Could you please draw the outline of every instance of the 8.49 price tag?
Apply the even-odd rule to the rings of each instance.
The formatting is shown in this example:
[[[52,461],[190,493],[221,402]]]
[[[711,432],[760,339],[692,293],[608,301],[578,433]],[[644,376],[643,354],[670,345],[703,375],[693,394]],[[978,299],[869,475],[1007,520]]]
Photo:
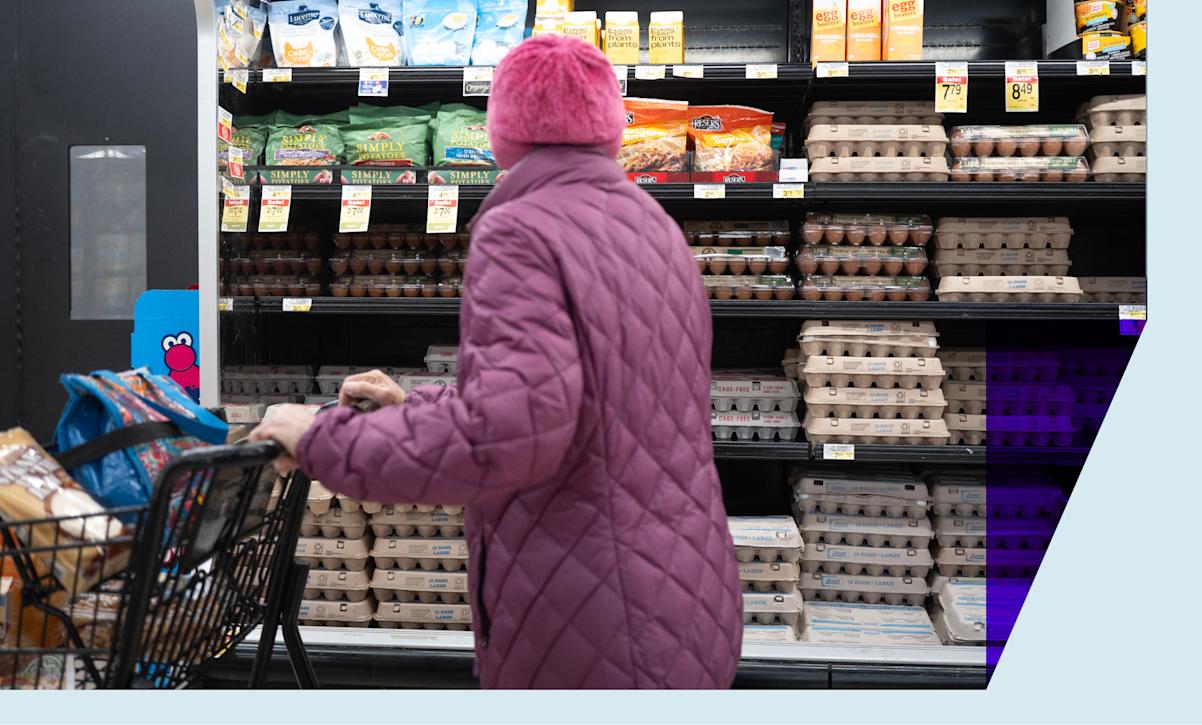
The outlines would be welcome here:
[[[936,62],[935,99],[936,111],[940,113],[967,113],[968,103],[968,63],[958,63]]]
[[[1039,108],[1039,85],[1038,64],[1034,62],[1020,62],[1008,61],[1005,66],[1005,100],[1007,112],[1037,112]]]

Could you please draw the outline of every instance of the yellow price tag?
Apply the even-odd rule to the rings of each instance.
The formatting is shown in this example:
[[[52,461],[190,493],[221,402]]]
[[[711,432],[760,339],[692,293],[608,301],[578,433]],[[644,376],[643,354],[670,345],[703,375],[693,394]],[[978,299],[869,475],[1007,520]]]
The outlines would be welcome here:
[[[287,231],[290,211],[291,185],[263,185],[261,192],[261,202],[258,229],[259,233],[278,233]]]
[[[458,227],[459,186],[455,185],[431,185],[428,189],[427,212],[427,234],[451,234],[456,232]]]
[[[700,65],[674,65],[672,71],[673,76],[682,78],[699,79],[704,78],[704,66]]]
[[[1119,319],[1122,321],[1147,321],[1147,305],[1119,305]]]
[[[284,298],[282,301],[282,310],[285,312],[310,312],[312,308],[312,299],[308,298]]]
[[[855,448],[854,444],[823,444],[823,456],[824,460],[842,461],[855,461]]]
[[[725,191],[726,187],[725,184],[694,184],[694,199],[726,199]]]
[[[238,62],[244,67],[249,65],[251,60],[249,55],[242,46],[239,44],[234,46],[234,55]]]
[[[936,111],[942,113],[967,113],[968,107],[968,63],[954,63],[936,62],[935,99]]]
[[[1080,60],[1076,62],[1076,70],[1078,76],[1110,76],[1110,62],[1107,60]]]
[[[225,109],[219,106],[217,115],[218,119],[218,138],[229,144],[232,140],[232,132],[233,128],[232,121],[232,114]]]
[[[849,63],[845,62],[818,62],[816,69],[816,76],[819,78],[845,78],[849,77]]]
[[[666,77],[666,68],[662,65],[641,65],[635,67],[635,78],[639,80],[649,81],[662,80]]]
[[[1005,100],[1007,112],[1037,112],[1039,108],[1039,85],[1038,64],[1033,62],[1015,62],[1011,61],[1006,63]]]
[[[262,80],[266,83],[287,83],[292,81],[292,68],[264,68],[262,71]]]
[[[219,298],[218,303],[218,308],[219,312],[232,312],[234,303],[232,298]]]
[[[746,73],[745,77],[750,80],[769,80],[778,78],[778,64],[750,64],[746,66]]]
[[[369,226],[372,194],[372,187],[364,185],[346,185],[342,190],[341,208],[339,224],[339,233],[357,233],[366,232]]]
[[[805,198],[805,188],[803,184],[778,183],[773,185],[773,199],[801,199]]]
[[[249,216],[249,193],[246,187],[235,187],[241,190],[237,195],[226,195],[224,199],[221,227],[221,232],[246,232]]]
[[[242,69],[235,69],[228,71],[231,83],[241,93],[246,94],[249,80],[249,71],[244,68]]]

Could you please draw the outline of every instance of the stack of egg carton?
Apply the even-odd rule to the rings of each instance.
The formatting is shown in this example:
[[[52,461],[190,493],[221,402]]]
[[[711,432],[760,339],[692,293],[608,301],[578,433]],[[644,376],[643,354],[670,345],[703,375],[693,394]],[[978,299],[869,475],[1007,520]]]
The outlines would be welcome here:
[[[961,182],[1061,182],[1082,183],[1088,181],[1090,168],[1084,156],[1089,143],[1089,135],[1085,126],[1078,124],[1039,124],[1013,126],[991,125],[970,125],[953,127],[950,134],[950,145],[955,158],[950,172],[951,180]]]
[[[903,444],[944,444],[949,437],[943,418],[946,404],[940,388],[945,375],[938,356],[938,334],[932,322],[886,321],[806,321],[800,333],[799,377],[804,383],[805,419],[803,428],[812,444]]]
[[[922,181],[945,182],[949,175],[949,168],[945,157],[948,143],[942,115],[936,112],[933,102],[911,101],[831,101],[814,103],[805,122],[807,155],[809,159],[811,180],[817,182]]]
[[[225,366],[222,371],[221,385],[222,391],[222,403],[226,405],[267,405],[299,402],[314,391],[315,384],[312,368],[305,366],[277,366],[256,365],[252,366]]]
[[[987,587],[985,578],[957,578],[940,581],[932,598],[930,617],[939,639],[946,645],[987,645]]]
[[[1071,415],[1078,439],[1077,445],[1090,445],[1106,414],[1130,358],[1131,350],[1120,348],[1067,348],[1060,352],[1061,380],[1072,389],[1075,401]]]
[[[306,404],[321,405],[337,400],[342,384],[347,377],[376,370],[380,370],[393,379],[398,380],[407,373],[417,372],[417,368],[407,368],[384,366],[343,366],[327,365],[319,368],[315,380],[317,390],[314,395],[306,396]]]
[[[743,372],[714,373],[711,383],[711,427],[715,438],[719,440],[750,440],[755,437],[761,440],[794,440],[801,427],[796,412],[800,396],[798,384],[790,378],[780,375],[751,371]]]
[[[463,507],[416,504],[391,504],[383,506],[369,516],[370,527],[376,538],[370,553],[376,568],[369,585],[379,603],[373,614],[378,626],[386,628],[466,630],[470,628],[471,612],[467,597],[467,545],[463,535]]]
[[[1089,153],[1093,168],[1095,182],[1142,182],[1146,179],[1147,167],[1147,95],[1124,95],[1120,96],[1101,96],[1093,98],[1080,109],[1078,116],[1089,130],[1090,145]]]
[[[802,227],[802,246],[796,254],[797,266],[802,275],[801,294],[805,300],[858,301],[927,301],[930,296],[930,283],[925,274],[928,264],[926,245],[933,234],[930,217],[915,215],[845,214],[825,214],[809,213]]]
[[[885,605],[839,602],[807,602],[803,616],[804,626],[802,641],[818,644],[842,644],[880,646],[939,646],[941,642],[926,609],[921,606]]]
[[[1080,277],[1079,282],[1083,295],[1082,301],[1092,303],[1139,304],[1147,304],[1147,277],[1129,277],[1107,276],[1105,277]]]
[[[728,524],[734,547],[743,589],[745,636],[749,641],[797,641],[803,602],[798,586],[800,566],[804,545],[795,521],[787,516],[729,517]]]
[[[361,504],[345,497],[337,497],[317,481],[312,481],[302,522],[295,556],[295,560],[310,567],[307,577],[299,613],[301,623],[307,625],[370,627],[376,604],[370,595],[371,568],[368,560],[373,538],[368,525],[368,515]]]
[[[933,531],[927,516],[929,496],[926,483],[903,469],[865,468],[853,472],[819,466],[806,466],[793,472],[794,508],[804,543],[800,587],[804,600],[921,607],[930,591],[926,579],[933,565],[929,549]]]
[[[1082,300],[1081,286],[1076,278],[1067,276],[1072,264],[1067,251],[1074,232],[1067,217],[982,218],[948,218],[939,218],[935,232],[935,270],[940,279],[936,294],[941,302],[1078,302]]]

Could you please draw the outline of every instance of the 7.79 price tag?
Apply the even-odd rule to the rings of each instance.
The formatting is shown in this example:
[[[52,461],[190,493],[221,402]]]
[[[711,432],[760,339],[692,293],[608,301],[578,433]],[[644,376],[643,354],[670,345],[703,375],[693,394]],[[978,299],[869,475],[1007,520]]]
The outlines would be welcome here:
[[[1034,62],[1018,62],[1008,61],[1005,66],[1005,100],[1007,112],[1037,112],[1039,108],[1039,85],[1038,64]]]
[[[958,63],[936,62],[935,101],[936,111],[940,113],[967,113],[968,105],[968,63]]]

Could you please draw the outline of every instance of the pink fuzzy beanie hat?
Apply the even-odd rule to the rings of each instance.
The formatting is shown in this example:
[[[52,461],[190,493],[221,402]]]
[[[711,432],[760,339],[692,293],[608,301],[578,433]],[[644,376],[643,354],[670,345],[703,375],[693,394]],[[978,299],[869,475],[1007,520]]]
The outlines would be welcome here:
[[[620,147],[625,121],[624,106],[610,62],[598,49],[581,40],[553,33],[528,39],[506,54],[496,70],[487,109],[487,126],[494,155],[501,168],[510,168],[535,146],[552,145],[597,146],[615,158]]]

